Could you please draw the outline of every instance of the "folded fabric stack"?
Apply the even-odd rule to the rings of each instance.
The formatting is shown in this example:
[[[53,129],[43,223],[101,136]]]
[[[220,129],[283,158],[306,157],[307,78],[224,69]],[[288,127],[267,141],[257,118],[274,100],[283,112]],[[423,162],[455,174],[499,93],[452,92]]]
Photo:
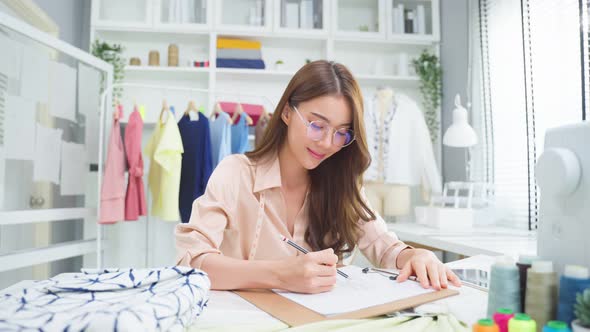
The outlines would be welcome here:
[[[257,41],[223,38],[217,38],[217,68],[237,68],[260,69],[265,69],[265,65],[261,53],[261,43]]]
[[[0,331],[22,331],[26,330],[53,331],[183,331],[191,325],[206,305],[209,297],[210,282],[206,274],[202,271],[186,267],[175,266],[155,269],[111,269],[62,274],[50,279],[36,282],[31,287],[0,294]]]

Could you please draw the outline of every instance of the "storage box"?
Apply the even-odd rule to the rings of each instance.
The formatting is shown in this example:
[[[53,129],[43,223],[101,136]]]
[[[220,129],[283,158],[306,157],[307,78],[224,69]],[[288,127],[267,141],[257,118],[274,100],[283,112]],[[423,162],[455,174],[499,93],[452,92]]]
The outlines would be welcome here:
[[[452,230],[462,230],[472,228],[474,221],[474,210],[471,208],[457,208],[449,207],[427,206],[419,206],[415,208],[416,221],[420,224],[439,229]]]

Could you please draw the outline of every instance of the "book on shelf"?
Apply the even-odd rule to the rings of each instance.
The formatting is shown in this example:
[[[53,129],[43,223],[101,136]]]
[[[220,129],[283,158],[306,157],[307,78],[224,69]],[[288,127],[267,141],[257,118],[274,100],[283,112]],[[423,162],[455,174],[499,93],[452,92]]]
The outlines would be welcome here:
[[[417,30],[416,30],[418,34],[426,34],[426,24],[425,9],[424,5],[418,5],[416,10],[417,14]]]
[[[300,12],[299,6],[300,8],[299,3],[287,1],[285,4],[286,13],[285,14],[285,27],[295,29],[299,28],[299,10]]]
[[[314,14],[313,9],[314,11],[313,5],[314,5],[312,0],[301,0],[300,7],[300,22],[299,27],[303,29],[313,29],[314,27]]]

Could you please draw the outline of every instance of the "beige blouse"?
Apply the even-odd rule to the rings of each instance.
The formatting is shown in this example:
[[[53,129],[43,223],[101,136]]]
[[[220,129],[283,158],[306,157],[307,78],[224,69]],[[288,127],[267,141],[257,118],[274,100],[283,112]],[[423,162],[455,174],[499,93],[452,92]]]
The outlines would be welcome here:
[[[230,257],[247,260],[273,260],[298,255],[299,252],[282,241],[280,236],[285,236],[309,250],[311,249],[303,238],[308,224],[307,196],[295,220],[293,235],[289,232],[286,224],[287,214],[286,204],[281,191],[281,176],[278,156],[265,163],[254,164],[244,155],[229,155],[217,166],[210,178],[204,195],[194,201],[189,223],[178,224],[175,230],[177,254],[177,264],[201,268],[203,260],[208,254],[222,254]],[[376,220],[363,223],[360,229],[362,235],[359,239],[357,245],[362,252],[374,265],[386,268],[395,268],[398,254],[407,247],[394,233],[388,231],[384,221],[379,215]]]

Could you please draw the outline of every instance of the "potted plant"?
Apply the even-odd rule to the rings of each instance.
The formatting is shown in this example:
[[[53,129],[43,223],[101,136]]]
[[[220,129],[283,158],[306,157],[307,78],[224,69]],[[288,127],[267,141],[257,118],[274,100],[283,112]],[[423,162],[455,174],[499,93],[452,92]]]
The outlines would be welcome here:
[[[440,104],[442,89],[442,70],[437,56],[424,50],[417,59],[412,60],[412,64],[416,73],[420,79],[420,91],[422,96],[424,109],[424,117],[431,136],[431,140],[433,143],[438,139],[439,124],[438,108]]]
[[[124,49],[121,45],[117,44],[110,44],[103,41],[96,40],[92,46],[92,54],[108,63],[113,64],[113,83],[120,83],[123,81],[124,77],[125,60],[122,55]],[[121,87],[117,87],[113,89],[113,100],[121,98],[123,89]],[[101,92],[104,88],[104,77]]]
[[[581,292],[576,295],[576,303],[574,306],[574,313],[577,319],[572,322],[573,332],[590,332],[590,288],[588,288],[582,292]]]
[[[283,69],[284,62],[281,60],[277,60],[275,63],[275,70],[279,71]]]

